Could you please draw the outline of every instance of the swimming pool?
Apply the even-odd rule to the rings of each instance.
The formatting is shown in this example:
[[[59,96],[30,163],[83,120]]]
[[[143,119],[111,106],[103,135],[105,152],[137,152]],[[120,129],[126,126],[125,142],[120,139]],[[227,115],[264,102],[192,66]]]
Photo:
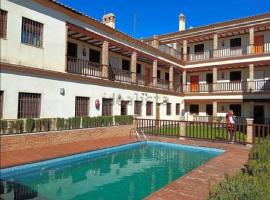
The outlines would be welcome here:
[[[29,199],[38,199],[59,200],[72,199],[76,200],[87,199],[130,199],[134,200],[141,199],[147,196],[201,165],[210,159],[224,152],[223,150],[209,148],[197,147],[160,142],[147,141],[142,143],[134,143],[75,155],[41,162],[8,168],[0,170],[1,180],[2,178],[0,191],[2,198],[7,199],[16,194],[18,196],[23,195]]]

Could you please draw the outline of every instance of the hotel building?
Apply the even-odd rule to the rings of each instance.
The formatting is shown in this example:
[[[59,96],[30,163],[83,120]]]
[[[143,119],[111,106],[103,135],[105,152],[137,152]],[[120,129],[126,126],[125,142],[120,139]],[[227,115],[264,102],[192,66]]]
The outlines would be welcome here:
[[[54,0],[2,0],[0,9],[0,60],[1,64],[0,115],[3,119],[32,118],[46,118],[82,116],[121,115],[137,115],[142,118],[157,119],[164,119],[209,120],[213,116],[223,116],[231,108],[238,116],[254,118],[255,123],[270,123],[266,118],[270,118],[270,13],[189,29],[185,29],[185,16],[181,14],[179,18],[179,31],[140,40],[131,37],[115,29],[116,17],[112,14],[103,15],[102,23],[94,19]]]

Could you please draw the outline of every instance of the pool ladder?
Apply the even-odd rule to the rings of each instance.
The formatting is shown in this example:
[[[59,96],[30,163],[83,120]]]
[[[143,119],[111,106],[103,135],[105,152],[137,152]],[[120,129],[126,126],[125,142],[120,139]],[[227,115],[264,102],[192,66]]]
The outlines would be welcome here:
[[[131,135],[135,133],[137,138],[138,138],[139,141],[147,141],[147,138],[143,130],[143,129],[132,128],[130,131],[130,135]]]

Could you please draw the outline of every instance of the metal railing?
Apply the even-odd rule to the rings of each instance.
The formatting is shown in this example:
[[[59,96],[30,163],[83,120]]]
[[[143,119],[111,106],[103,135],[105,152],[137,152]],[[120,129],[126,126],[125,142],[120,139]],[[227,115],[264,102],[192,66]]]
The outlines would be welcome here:
[[[166,54],[170,55],[178,59],[181,59],[181,53],[172,47],[169,46],[164,44],[160,44],[162,45],[159,45],[159,50]]]
[[[221,82],[210,84],[206,83],[192,84],[187,84],[182,86],[184,94],[185,93],[203,93],[222,92],[241,92],[245,93],[252,92],[263,92],[270,91],[270,80],[256,80],[254,81],[247,81],[227,82]]]
[[[157,78],[157,86],[156,87],[161,89],[165,89],[168,90],[169,88],[169,81],[164,79],[161,79]]]
[[[235,47],[231,48],[232,47],[223,47],[219,49],[214,50],[212,49],[202,52],[198,53],[190,53],[188,56],[188,61],[197,61],[208,60],[213,58],[217,58],[234,57],[245,55],[260,54],[269,53],[270,51],[270,43],[266,43],[263,45],[251,45]]]
[[[72,57],[67,57],[67,72],[72,73],[79,74],[87,76],[98,77],[102,77],[102,68],[101,64],[92,62],[85,60],[79,59]]]
[[[110,67],[109,70],[109,80],[123,82],[127,83],[131,83],[131,72],[129,71],[123,70],[118,68],[112,67]]]
[[[137,81],[136,79],[137,83],[137,85],[140,85],[144,86],[145,84],[145,76],[141,74],[136,74]]]

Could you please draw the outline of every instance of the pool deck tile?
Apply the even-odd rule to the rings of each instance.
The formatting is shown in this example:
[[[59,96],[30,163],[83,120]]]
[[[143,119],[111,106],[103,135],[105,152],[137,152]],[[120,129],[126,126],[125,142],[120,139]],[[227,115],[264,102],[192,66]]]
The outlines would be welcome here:
[[[236,145],[206,141],[186,140],[181,140],[174,138],[149,137],[150,140],[157,141],[200,146],[224,149],[226,152],[214,158],[180,178],[150,195],[145,199],[152,200],[206,200],[209,196],[209,188],[224,178],[224,174],[233,175],[240,171],[240,170],[247,161],[250,148],[240,145]],[[116,138],[99,139],[63,144],[40,148],[3,152],[0,155],[0,167],[4,168],[17,165],[35,162],[48,159],[70,155],[113,146],[134,142],[137,140],[127,137],[114,137]]]

